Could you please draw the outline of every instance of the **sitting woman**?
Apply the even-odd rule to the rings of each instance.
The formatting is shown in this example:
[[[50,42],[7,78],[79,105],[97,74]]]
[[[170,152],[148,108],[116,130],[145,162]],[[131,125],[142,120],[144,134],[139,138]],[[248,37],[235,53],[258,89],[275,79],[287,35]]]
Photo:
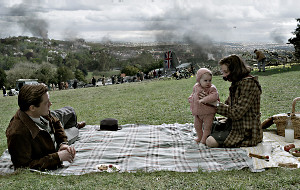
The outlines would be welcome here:
[[[232,55],[222,59],[219,63],[223,76],[223,80],[231,82],[231,85],[229,89],[229,96],[225,103],[217,102],[217,113],[223,116],[227,117],[227,119],[225,127],[219,130],[213,130],[211,134],[206,141],[206,145],[209,147],[239,147],[254,146],[261,142],[263,137],[263,133],[260,124],[260,97],[262,92],[261,87],[257,79],[249,74],[251,70],[237,55]],[[202,98],[207,95],[201,94]]]

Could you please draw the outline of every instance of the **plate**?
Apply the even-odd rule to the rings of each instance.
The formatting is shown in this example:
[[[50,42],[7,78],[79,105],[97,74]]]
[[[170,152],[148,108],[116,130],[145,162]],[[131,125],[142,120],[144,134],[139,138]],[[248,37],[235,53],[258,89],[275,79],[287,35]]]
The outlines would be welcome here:
[[[292,155],[296,157],[300,157],[300,153],[299,151],[299,153],[294,152],[297,150],[299,150],[300,151],[300,149],[300,148],[293,148],[288,151],[292,154]]]
[[[101,172],[116,172],[120,171],[120,166],[112,164],[99,164],[95,166],[95,169]]]

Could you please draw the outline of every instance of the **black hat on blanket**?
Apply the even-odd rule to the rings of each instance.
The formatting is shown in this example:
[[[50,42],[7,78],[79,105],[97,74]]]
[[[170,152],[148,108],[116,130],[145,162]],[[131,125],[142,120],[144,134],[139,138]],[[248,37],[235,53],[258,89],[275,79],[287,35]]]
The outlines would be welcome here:
[[[122,129],[122,127],[118,125],[118,120],[113,118],[107,118],[100,121],[100,130],[104,130],[115,131]]]

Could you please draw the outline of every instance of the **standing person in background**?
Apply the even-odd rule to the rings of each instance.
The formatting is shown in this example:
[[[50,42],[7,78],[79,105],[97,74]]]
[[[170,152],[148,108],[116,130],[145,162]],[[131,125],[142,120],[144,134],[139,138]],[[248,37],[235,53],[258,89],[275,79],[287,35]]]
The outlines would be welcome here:
[[[78,83],[77,79],[75,79],[73,84],[73,88],[76,89],[78,84]]]
[[[3,95],[4,97],[8,95],[7,94],[5,86],[3,86],[2,89],[3,91]]]
[[[96,80],[94,76],[92,79],[92,84],[95,88],[96,84]]]
[[[102,79],[102,85],[105,86],[105,76],[103,74]]]
[[[65,85],[65,89],[68,89],[69,87],[69,86],[68,82],[65,82],[64,85]]]
[[[158,77],[161,77],[162,75],[162,71],[159,69],[158,73]]]
[[[206,139],[211,132],[212,125],[216,111],[215,107],[210,105],[209,103],[216,102],[219,98],[218,92],[215,86],[211,83],[212,79],[212,72],[206,68],[202,68],[198,70],[196,78],[196,84],[194,85],[192,94],[188,98],[190,104],[190,108],[194,117],[194,126],[197,134],[197,138],[195,140],[199,145],[204,147],[206,143]],[[206,96],[200,99],[199,97],[200,93],[206,94]]]
[[[262,141],[263,136],[263,132],[260,126],[260,119],[261,115],[260,110],[260,99],[262,90],[257,78],[251,75],[250,74],[251,69],[241,58],[236,55],[231,55],[220,60],[219,65],[223,74],[223,79],[232,83],[229,89],[229,96],[225,103],[218,102],[216,106],[217,108],[217,113],[228,118],[219,130],[213,130],[211,134],[206,141],[206,145],[210,147],[242,147],[255,146]],[[204,98],[206,95],[202,93],[200,98]]]
[[[115,78],[113,74],[111,77],[112,84],[115,84]]]
[[[153,78],[157,78],[157,74],[155,69],[154,68],[153,74]]]
[[[257,58],[259,72],[261,72],[261,67],[263,67],[263,72],[265,72],[265,62],[266,58],[263,52],[256,49],[255,48],[254,52],[256,55],[256,60]]]

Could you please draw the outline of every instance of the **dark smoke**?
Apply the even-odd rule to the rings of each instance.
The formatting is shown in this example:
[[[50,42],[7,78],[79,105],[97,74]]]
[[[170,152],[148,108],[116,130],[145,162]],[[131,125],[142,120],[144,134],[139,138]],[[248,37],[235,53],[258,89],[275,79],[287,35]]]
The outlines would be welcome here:
[[[217,28],[225,24],[216,19],[213,20],[215,14],[208,11],[204,8],[200,8],[188,14],[184,6],[176,3],[175,0],[173,6],[168,7],[165,12],[158,17],[153,17],[150,21],[146,22],[146,28],[152,30],[154,35],[157,42],[174,43],[183,43],[189,45],[193,53],[194,57],[197,62],[206,61],[209,59],[209,53],[215,59],[216,49],[218,49],[214,47],[213,40],[209,35],[215,35],[210,32],[210,28]],[[219,36],[223,34],[219,34]]]
[[[285,38],[281,33],[280,35],[280,31],[276,29],[274,30],[270,33],[271,39],[275,41],[276,43],[283,44],[285,40]]]
[[[201,60],[208,60],[208,54],[211,53],[214,46],[211,39],[207,36],[194,32],[191,31],[191,32],[186,33],[183,37],[184,43],[189,44],[192,49],[195,56],[196,57]],[[193,33],[193,35],[190,34]]]
[[[63,36],[66,41],[76,41],[78,38],[79,40],[78,33],[72,28],[66,28],[64,31]]]
[[[155,37],[157,42],[172,43],[181,43],[189,45],[192,50],[194,57],[198,59],[198,60],[207,61],[208,59],[208,54],[214,54],[213,52],[214,46],[211,38],[207,35],[206,35],[194,30],[190,30],[185,28],[181,26],[176,23],[172,23],[168,21],[164,21],[162,17],[159,21],[152,21],[151,25],[146,26],[155,32]]]
[[[14,6],[10,9],[9,14],[11,16],[16,17],[18,25],[21,26],[24,31],[29,31],[32,35],[36,37],[40,37],[44,39],[48,39],[48,24],[44,19],[38,18],[38,16],[35,12],[37,8],[36,3],[37,5],[37,1],[26,1],[24,0],[22,3]],[[33,6],[35,10],[32,10],[34,9],[30,7]]]

